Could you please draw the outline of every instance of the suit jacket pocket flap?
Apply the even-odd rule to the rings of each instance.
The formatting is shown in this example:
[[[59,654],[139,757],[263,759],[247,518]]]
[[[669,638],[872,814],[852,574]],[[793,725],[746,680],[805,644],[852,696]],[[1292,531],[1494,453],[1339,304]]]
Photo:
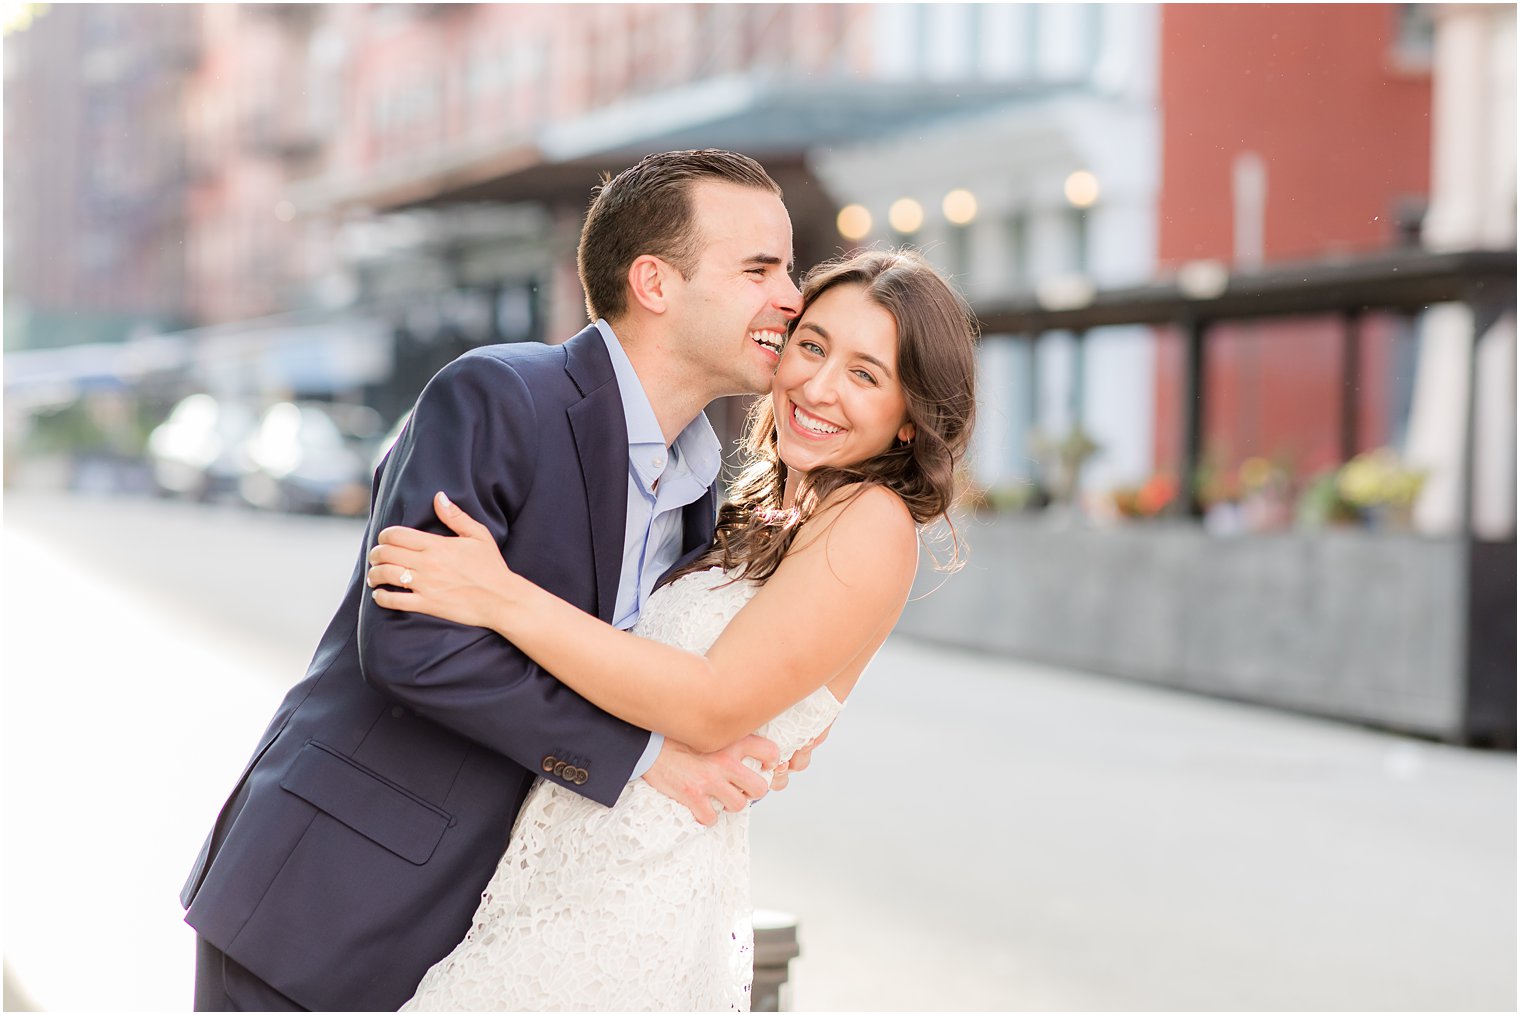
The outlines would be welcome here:
[[[430,858],[451,821],[450,815],[418,798],[321,743],[312,740],[303,747],[280,783],[284,790],[291,792],[370,840],[414,864],[422,865]]]

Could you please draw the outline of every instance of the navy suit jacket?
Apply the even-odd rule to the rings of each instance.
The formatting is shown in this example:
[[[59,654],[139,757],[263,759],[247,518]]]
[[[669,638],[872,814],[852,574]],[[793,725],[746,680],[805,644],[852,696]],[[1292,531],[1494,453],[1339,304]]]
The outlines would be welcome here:
[[[375,606],[365,583],[365,554],[380,530],[395,523],[445,533],[431,502],[438,489],[491,529],[513,570],[610,623],[622,564],[628,475],[626,423],[621,398],[602,339],[593,326],[560,347],[518,343],[474,350],[445,367],[426,387],[405,430],[377,474],[370,520],[353,576],[303,680],[287,694],[215,824],[182,892],[187,920],[200,935],[289,998],[313,1010],[394,1010],[410,997],[424,972],[463,938],[534,776],[549,778],[607,806],[616,801],[647,743],[647,733],[596,709],[493,632]],[[712,537],[716,500],[712,490],[684,513],[683,564],[707,546]]]

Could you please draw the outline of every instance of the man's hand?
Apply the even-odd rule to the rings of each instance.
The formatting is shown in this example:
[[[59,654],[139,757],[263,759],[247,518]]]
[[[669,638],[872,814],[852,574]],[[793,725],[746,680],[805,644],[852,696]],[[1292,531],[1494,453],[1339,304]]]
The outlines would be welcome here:
[[[772,773],[770,788],[773,792],[787,788],[790,773],[805,770],[810,764],[812,751],[827,738],[832,729],[832,724],[814,739],[799,749],[788,759],[777,765]]]
[[[779,759],[779,748],[771,741],[751,734],[726,748],[710,754],[699,754],[667,737],[655,762],[642,778],[658,791],[686,807],[701,825],[710,826],[718,821],[714,803],[731,812],[740,812],[750,803],[763,797],[768,790],[766,777],[742,763],[744,758],[754,758],[766,772],[775,767]]]

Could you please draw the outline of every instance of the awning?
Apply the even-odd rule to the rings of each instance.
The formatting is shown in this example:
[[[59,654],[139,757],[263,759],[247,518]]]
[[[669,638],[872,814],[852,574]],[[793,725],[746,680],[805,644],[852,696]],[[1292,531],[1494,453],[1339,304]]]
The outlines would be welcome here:
[[[1034,94],[1046,94],[1052,87],[1000,82],[938,84],[924,81],[866,82],[847,79],[767,79],[746,75],[710,79],[661,92],[632,97],[568,122],[546,125],[530,134],[498,138],[419,157],[417,161],[355,179],[349,175],[321,178],[291,187],[290,199],[302,212],[325,212],[360,206],[390,211],[423,204],[482,201],[584,202],[600,170],[617,170],[652,152],[709,147],[736,149],[767,163],[799,161],[807,151],[878,137],[949,114],[980,110]]]

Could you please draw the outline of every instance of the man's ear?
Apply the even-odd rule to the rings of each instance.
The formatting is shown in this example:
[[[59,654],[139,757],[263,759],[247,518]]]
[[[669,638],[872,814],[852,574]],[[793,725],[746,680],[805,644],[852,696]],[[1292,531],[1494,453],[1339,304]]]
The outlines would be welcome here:
[[[672,265],[653,255],[640,255],[630,266],[627,277],[633,301],[650,313],[663,314],[669,309],[669,288],[675,275]]]

